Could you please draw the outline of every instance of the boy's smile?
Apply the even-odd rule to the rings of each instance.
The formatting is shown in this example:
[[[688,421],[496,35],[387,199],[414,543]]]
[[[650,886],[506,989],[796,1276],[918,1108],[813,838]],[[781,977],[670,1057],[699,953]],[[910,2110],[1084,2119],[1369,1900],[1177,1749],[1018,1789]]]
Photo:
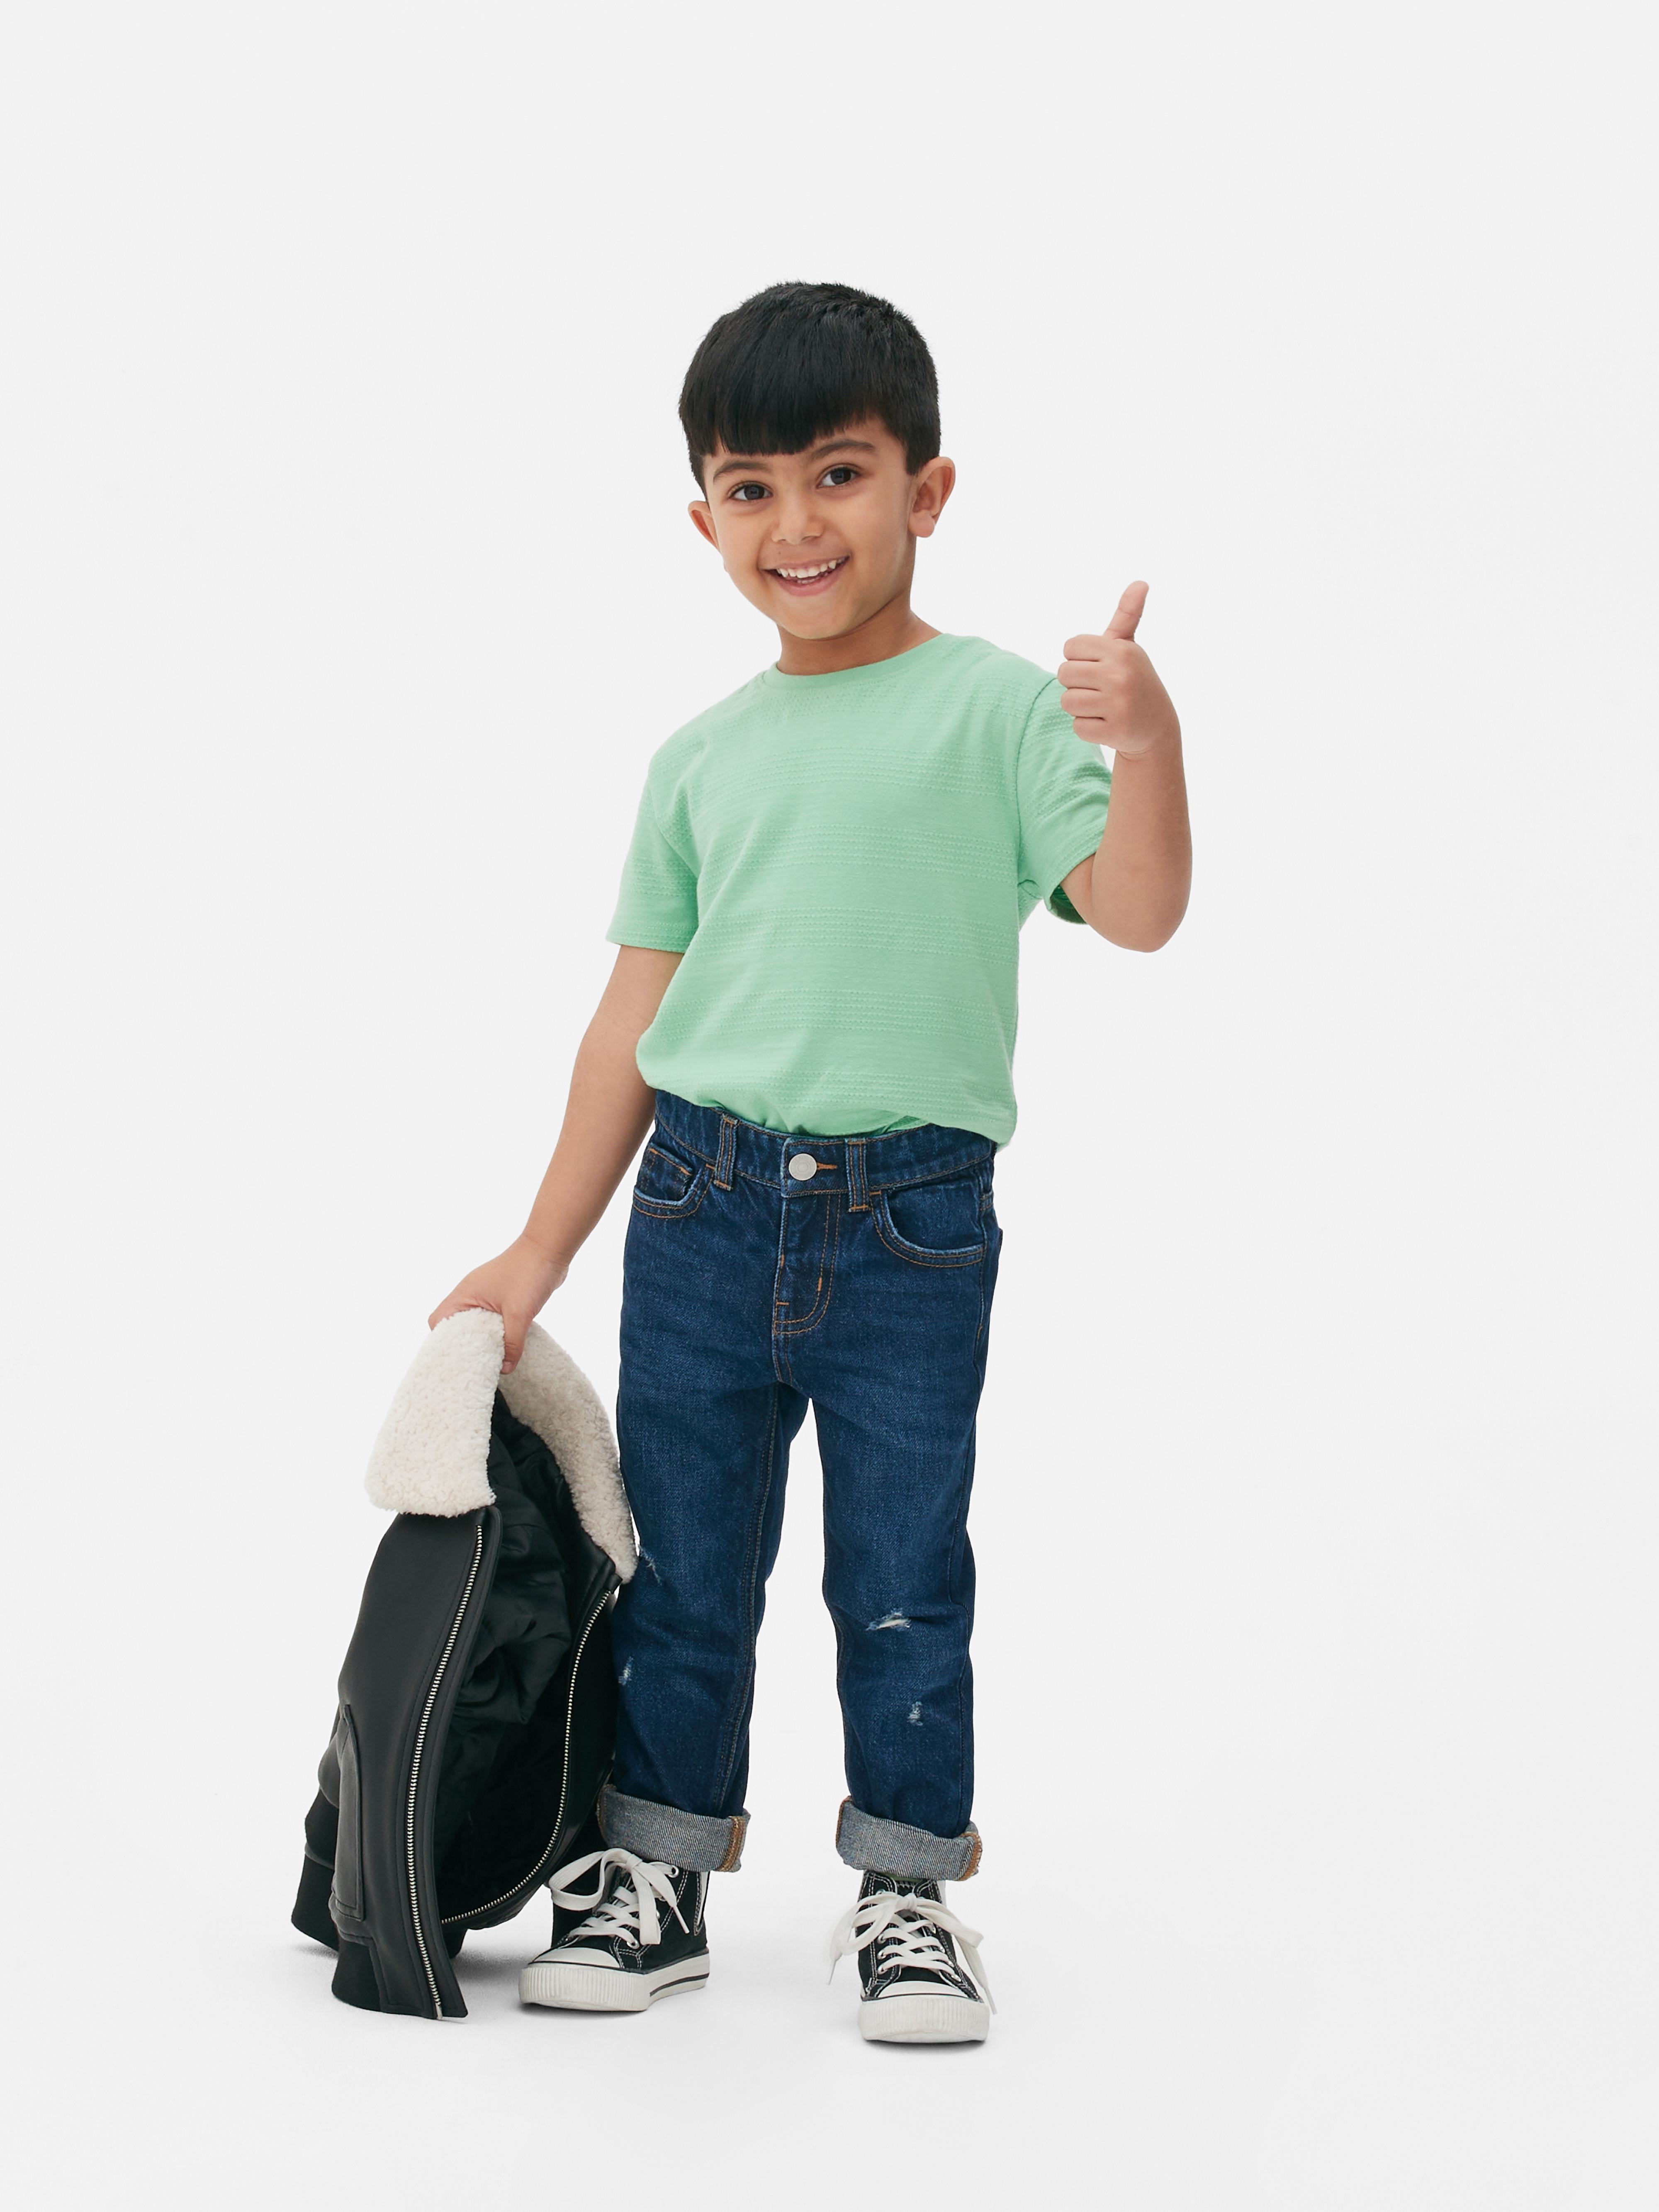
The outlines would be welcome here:
[[[738,590],[780,628],[780,669],[787,673],[817,672],[887,657],[933,635],[908,609],[916,538],[931,534],[954,482],[954,465],[941,457],[910,475],[900,441],[878,420],[854,422],[798,453],[739,455],[718,447],[703,466],[706,496],[690,507],[694,525],[717,550]]]
[[[787,567],[778,563],[771,567],[770,574],[795,597],[804,597],[826,590],[830,578],[843,568],[850,556],[844,554],[830,557],[814,565],[804,567]]]

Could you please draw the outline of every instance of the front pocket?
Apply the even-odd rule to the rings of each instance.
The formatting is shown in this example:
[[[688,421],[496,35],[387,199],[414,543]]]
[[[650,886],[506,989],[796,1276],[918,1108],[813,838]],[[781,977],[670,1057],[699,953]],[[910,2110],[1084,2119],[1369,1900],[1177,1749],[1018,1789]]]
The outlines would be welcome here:
[[[980,1196],[986,1180],[976,1173],[902,1187],[872,1195],[872,1215],[880,1240],[898,1255],[919,1266],[947,1267],[972,1265],[984,1257],[988,1242]]]
[[[657,1218],[678,1218],[696,1211],[712,1176],[712,1164],[690,1154],[658,1130],[642,1154],[632,1198],[635,1211]]]

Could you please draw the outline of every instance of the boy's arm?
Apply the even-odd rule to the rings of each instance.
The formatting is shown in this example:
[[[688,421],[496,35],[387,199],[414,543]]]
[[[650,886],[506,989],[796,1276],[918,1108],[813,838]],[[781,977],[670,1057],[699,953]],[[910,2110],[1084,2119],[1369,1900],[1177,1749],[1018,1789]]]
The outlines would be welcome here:
[[[1063,703],[1080,738],[1115,750],[1105,830],[1097,853],[1066,876],[1064,887],[1075,908],[1097,933],[1126,949],[1152,951],[1169,941],[1184,915],[1190,888],[1191,845],[1178,716],[1146,653],[1133,640],[1149,586],[1141,581],[1127,586],[1104,634],[1072,638],[1059,672]]]
[[[564,1279],[571,1261],[603,1212],[653,1122],[655,1094],[637,1072],[635,1048],[640,1036],[650,1024],[682,955],[623,945],[576,1055],[561,1134],[523,1231],[504,1252],[466,1276],[429,1316],[429,1327],[465,1309],[498,1311],[505,1323],[504,1373],[517,1364],[529,1323]]]

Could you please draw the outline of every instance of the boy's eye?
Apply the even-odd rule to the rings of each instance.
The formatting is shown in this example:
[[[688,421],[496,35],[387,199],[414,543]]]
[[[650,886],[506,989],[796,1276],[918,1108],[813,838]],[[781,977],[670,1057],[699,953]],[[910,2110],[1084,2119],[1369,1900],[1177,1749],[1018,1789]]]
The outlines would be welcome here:
[[[732,489],[730,496],[735,501],[742,503],[754,503],[754,500],[767,496],[769,488],[757,482],[750,482],[739,484]]]
[[[859,471],[851,465],[834,465],[825,473],[823,483],[832,485],[852,481],[859,475]]]

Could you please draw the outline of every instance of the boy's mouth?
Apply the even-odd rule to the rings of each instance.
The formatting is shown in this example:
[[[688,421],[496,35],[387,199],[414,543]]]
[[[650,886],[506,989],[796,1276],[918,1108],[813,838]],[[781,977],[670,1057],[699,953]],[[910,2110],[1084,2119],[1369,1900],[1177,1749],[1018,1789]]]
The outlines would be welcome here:
[[[826,561],[775,566],[767,572],[787,591],[795,596],[806,596],[828,588],[834,577],[851,556],[844,555]]]

